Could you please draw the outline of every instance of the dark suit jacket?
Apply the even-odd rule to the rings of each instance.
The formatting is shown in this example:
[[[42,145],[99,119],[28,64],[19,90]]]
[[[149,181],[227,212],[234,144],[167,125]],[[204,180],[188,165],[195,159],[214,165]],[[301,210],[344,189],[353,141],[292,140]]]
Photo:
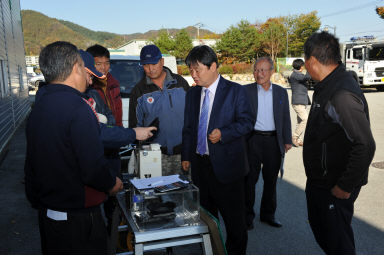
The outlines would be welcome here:
[[[294,70],[290,76],[289,79],[289,83],[291,87],[292,93],[292,97],[291,104],[298,105],[309,105],[310,101],[308,95],[308,86],[307,82],[311,78],[308,72],[304,75],[304,74],[296,70]]]
[[[207,134],[211,133],[213,129],[218,128],[221,132],[221,141],[213,145],[208,139],[209,153],[214,172],[218,180],[223,183],[229,183],[244,177],[248,172],[249,168],[247,159],[245,135],[252,131],[253,123],[252,113],[244,87],[220,77],[216,92],[208,126]],[[197,137],[199,120],[201,95],[202,87],[196,86],[188,91],[186,97],[184,121],[182,146],[183,144],[182,155],[182,161],[191,161],[192,178],[195,182],[194,169],[194,162],[196,159]]]
[[[282,156],[285,154],[285,148],[284,144],[292,144],[292,138],[291,123],[289,109],[289,103],[287,91],[283,88],[275,84],[272,84],[273,102],[273,107],[275,126],[277,134],[277,138]],[[253,127],[255,124],[257,119],[258,105],[258,90],[257,83],[253,83],[245,86],[250,102],[254,117],[253,122]]]

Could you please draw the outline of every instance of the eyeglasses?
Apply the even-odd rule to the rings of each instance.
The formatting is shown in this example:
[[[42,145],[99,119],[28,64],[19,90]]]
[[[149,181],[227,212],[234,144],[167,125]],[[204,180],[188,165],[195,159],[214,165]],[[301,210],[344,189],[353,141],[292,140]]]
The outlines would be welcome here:
[[[254,73],[265,73],[270,71],[273,69],[254,69]]]

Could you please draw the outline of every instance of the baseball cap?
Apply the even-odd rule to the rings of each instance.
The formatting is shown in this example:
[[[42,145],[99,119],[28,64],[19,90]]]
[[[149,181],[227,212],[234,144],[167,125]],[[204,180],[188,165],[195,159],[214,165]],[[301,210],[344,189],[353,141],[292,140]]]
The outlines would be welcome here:
[[[83,60],[85,67],[85,68],[87,71],[88,72],[94,76],[101,79],[105,79],[106,77],[106,76],[96,70],[95,66],[94,57],[89,53],[83,50],[79,50],[79,54],[80,54]]]
[[[146,45],[141,49],[140,58],[140,62],[142,65],[149,64],[157,64],[162,57],[162,55],[160,49],[155,45]]]

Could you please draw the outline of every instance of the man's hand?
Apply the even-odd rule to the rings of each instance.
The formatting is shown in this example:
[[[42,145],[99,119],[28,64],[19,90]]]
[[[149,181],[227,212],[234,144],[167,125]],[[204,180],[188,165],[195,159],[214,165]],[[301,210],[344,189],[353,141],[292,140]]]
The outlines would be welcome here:
[[[144,140],[145,140],[153,136],[152,132],[150,131],[157,130],[157,128],[155,127],[135,127],[137,128],[133,128],[136,133],[136,139],[141,141]]]
[[[117,177],[116,178],[116,182],[114,187],[109,191],[109,195],[114,195],[120,191],[123,190],[123,184],[121,180]]]
[[[349,199],[349,198],[351,194],[352,193],[349,193],[343,190],[339,187],[336,184],[331,190],[332,194],[337,198],[342,199]]]
[[[292,144],[287,144],[283,145],[285,146],[285,150],[286,154],[292,147]]]
[[[190,167],[190,161],[183,161],[181,162],[182,166],[182,167],[184,171],[188,171]]]
[[[209,134],[208,139],[214,144],[220,141],[221,137],[221,131],[217,128],[215,129]]]

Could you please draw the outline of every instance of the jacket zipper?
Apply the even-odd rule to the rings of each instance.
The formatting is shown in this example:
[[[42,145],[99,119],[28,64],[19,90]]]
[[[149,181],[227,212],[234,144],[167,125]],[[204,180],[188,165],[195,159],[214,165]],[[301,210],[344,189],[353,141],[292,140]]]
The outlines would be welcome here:
[[[327,154],[326,143],[323,142],[322,145],[322,154],[321,163],[323,171],[323,176],[326,176],[327,172]]]
[[[173,105],[171,95],[172,94],[168,93],[169,97],[170,105],[172,109],[173,107]]]

